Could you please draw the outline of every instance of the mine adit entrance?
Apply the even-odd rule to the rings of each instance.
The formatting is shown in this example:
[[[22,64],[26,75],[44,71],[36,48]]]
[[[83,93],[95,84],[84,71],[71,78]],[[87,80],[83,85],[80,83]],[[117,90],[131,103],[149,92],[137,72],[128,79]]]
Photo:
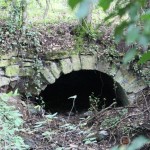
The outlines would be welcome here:
[[[45,107],[46,111],[57,112],[63,112],[70,111],[73,106],[73,110],[76,111],[87,111],[90,106],[89,96],[91,96],[99,99],[98,106],[99,109],[110,106],[115,100],[117,102],[117,106],[123,106],[128,104],[128,102],[127,97],[125,92],[119,84],[114,82],[114,81],[111,76],[101,72],[93,70],[83,70],[79,71],[75,71],[65,75],[61,75],[59,79],[58,78],[54,84],[50,84],[44,89],[46,90],[41,91],[40,96],[43,100],[45,103]],[[77,96],[76,99],[70,98],[68,98],[72,96]]]

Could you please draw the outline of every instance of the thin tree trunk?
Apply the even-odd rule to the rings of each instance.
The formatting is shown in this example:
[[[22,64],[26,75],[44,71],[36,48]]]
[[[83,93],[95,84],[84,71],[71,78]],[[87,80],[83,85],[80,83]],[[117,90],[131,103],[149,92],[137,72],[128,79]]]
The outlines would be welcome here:
[[[27,0],[22,0],[22,19],[21,17],[22,21],[21,19],[22,23],[21,21],[22,32],[25,33],[27,21]]]
[[[16,15],[15,11],[16,7],[16,2],[17,4],[16,0],[12,0],[11,5],[12,5],[11,8],[12,9],[10,13],[12,13],[10,15],[11,19],[15,24],[16,20]]]
[[[87,16],[81,20],[81,23],[83,27],[85,27],[91,25],[92,17],[93,4],[92,0],[89,6],[89,10]]]
[[[88,24],[91,24],[92,18],[93,5],[93,3],[91,2],[89,7],[89,11],[87,17],[86,15],[86,20]]]
[[[36,1],[40,7],[41,9],[42,7],[42,5],[40,1],[38,0],[36,0]]]
[[[44,19],[47,15],[49,10],[49,0],[46,0],[46,6],[43,17]]]

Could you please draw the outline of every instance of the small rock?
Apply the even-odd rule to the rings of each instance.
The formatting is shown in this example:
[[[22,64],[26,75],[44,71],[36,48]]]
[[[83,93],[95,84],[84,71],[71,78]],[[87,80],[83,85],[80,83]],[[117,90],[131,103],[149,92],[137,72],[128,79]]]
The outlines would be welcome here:
[[[34,141],[30,139],[24,139],[24,143],[29,146],[30,149],[35,149],[36,147],[36,145]]]
[[[4,75],[5,74],[3,70],[0,68],[0,75]]]
[[[45,111],[42,107],[37,105],[37,106],[32,105],[31,103],[29,106],[28,104],[28,110],[30,115],[38,115],[44,117]]]
[[[103,140],[107,138],[109,134],[107,131],[103,130],[102,130],[98,132],[96,136],[97,140],[98,141],[99,141]]]
[[[84,117],[88,117],[93,115],[93,112],[92,111],[88,111],[83,114]]]

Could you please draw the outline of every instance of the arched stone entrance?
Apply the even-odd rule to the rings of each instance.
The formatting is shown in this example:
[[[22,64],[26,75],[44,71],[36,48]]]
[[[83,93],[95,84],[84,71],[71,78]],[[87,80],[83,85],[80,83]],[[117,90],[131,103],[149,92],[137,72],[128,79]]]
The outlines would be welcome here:
[[[54,62],[50,62],[49,65],[44,68],[41,72],[47,81],[51,84],[55,83],[55,82],[63,73],[64,75],[74,71],[87,70],[95,70],[106,74],[112,78],[114,82],[118,85],[119,89],[121,89],[123,90],[117,93],[121,93],[120,96],[121,97],[126,97],[126,100],[128,100],[128,104],[133,103],[139,91],[140,91],[146,87],[146,86],[143,81],[138,79],[136,75],[131,71],[128,70],[125,66],[121,65],[118,66],[110,63],[107,59],[104,58],[104,56],[100,57],[97,57],[97,55],[73,55],[69,57],[58,60],[60,61]]]
[[[68,54],[56,56],[52,57],[47,55],[43,56],[43,59],[38,60],[32,56],[30,56],[23,58],[17,55],[19,54],[12,52],[14,53],[8,54],[5,56],[1,56],[0,65],[0,88],[4,86],[11,86],[12,88],[17,87],[25,92],[30,92],[31,94],[38,95],[41,91],[45,89],[47,85],[55,83],[57,79],[59,79],[62,75],[66,75],[72,72],[84,70],[91,71],[97,71],[101,73],[104,73],[112,78],[114,82],[118,85],[119,89],[123,89],[117,93],[122,93],[119,97],[127,97],[129,104],[134,102],[139,92],[148,86],[132,72],[134,71],[128,69],[126,66],[121,65],[121,63],[114,63],[114,61],[110,61],[104,54],[100,55],[96,54]],[[36,78],[41,83],[37,85]],[[26,82],[28,85],[28,87],[25,86]],[[22,81],[23,78],[23,83]],[[38,87],[38,92],[37,90]]]
[[[110,76],[104,73],[94,70],[81,70],[79,71],[74,71],[65,75],[61,75],[60,78],[55,81],[55,83],[47,85],[47,87],[40,94],[41,98],[45,101],[46,110],[49,110],[53,112],[57,112],[70,111],[72,107],[74,107],[73,109],[77,111],[81,111],[86,110],[90,108],[92,102],[89,101],[89,99],[96,103],[93,101],[97,100],[96,104],[98,105],[98,109],[101,109],[107,107],[113,103],[113,102],[117,102],[116,106],[123,106],[128,104],[128,100],[125,92],[118,83],[114,82],[113,78]],[[71,96],[77,96],[75,100],[74,99],[70,99]]]

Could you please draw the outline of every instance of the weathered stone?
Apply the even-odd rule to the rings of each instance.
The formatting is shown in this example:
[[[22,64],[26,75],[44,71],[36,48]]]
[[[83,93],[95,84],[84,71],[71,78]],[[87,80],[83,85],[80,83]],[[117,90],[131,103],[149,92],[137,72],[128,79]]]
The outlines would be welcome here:
[[[110,69],[110,64],[107,62],[100,60],[99,60],[97,64],[97,70],[104,73],[109,73]],[[113,74],[113,73],[112,72],[112,74]]]
[[[143,90],[143,89],[147,87],[146,84],[143,84],[145,83],[140,80],[133,82],[132,84],[127,87],[129,88],[126,88],[126,92],[129,93],[133,92],[134,93],[138,93],[138,92]]]
[[[64,59],[60,60],[60,64],[61,64],[62,71],[64,74],[68,74],[69,73],[73,71],[71,70],[73,70],[71,61],[68,57],[68,59]]]
[[[19,72],[20,70],[18,65],[10,65],[12,66],[7,66],[5,71],[5,75],[10,77],[13,76],[18,76],[19,74]]]
[[[0,87],[4,86],[5,85],[9,85],[10,81],[10,79],[9,78],[0,76]]]
[[[116,66],[114,65],[113,64],[110,68],[109,70],[108,68],[108,73],[109,71],[108,75],[115,76],[118,70]]]
[[[18,81],[16,79],[15,81],[12,81],[8,84],[13,88],[15,88],[17,84]]]
[[[29,62],[34,63],[36,61],[33,59],[28,59],[26,58],[22,60],[25,62]]]
[[[0,67],[5,67],[9,65],[10,63],[10,61],[8,60],[0,60]]]
[[[41,73],[47,81],[51,84],[53,84],[55,81],[55,77],[53,75],[50,71],[50,70],[45,67],[41,70]]]
[[[23,67],[22,69],[21,67],[18,75],[21,76],[33,76],[35,71],[30,67]]]
[[[65,53],[58,53],[60,54],[55,53],[55,54],[50,55],[46,61],[42,60],[41,61],[41,66],[45,65],[45,67],[40,71],[43,76],[38,76],[37,80],[39,81],[37,85],[32,80],[28,81],[25,79],[30,85],[31,82],[30,88],[28,90],[30,93],[39,94],[40,90],[44,90],[47,85],[48,84],[52,84],[56,81],[55,80],[59,78],[62,72],[65,74],[69,73],[73,71],[77,71],[82,69],[85,70],[97,70],[106,74],[113,77],[114,81],[115,81],[120,85],[122,90],[118,90],[117,96],[124,101],[126,98],[131,104],[136,98],[137,93],[145,88],[146,86],[142,80],[138,80],[136,76],[137,75],[134,75],[132,71],[130,73],[129,68],[123,66],[117,69],[117,65],[111,65],[104,56],[100,56],[99,60],[97,60],[97,55],[85,54],[80,55]],[[25,59],[21,57],[16,57],[16,53],[10,53],[6,55],[0,55],[0,87],[3,86],[8,85],[14,87],[15,87],[16,83],[16,82],[20,84],[21,80],[21,76],[28,76],[34,78],[35,72],[34,67],[32,68],[34,61],[37,57],[32,54],[32,55],[31,59],[27,59],[30,57],[24,57]],[[24,85],[20,88],[20,89],[24,89]],[[148,72],[148,68],[144,71]],[[26,88],[24,92],[28,92],[26,90]],[[6,76],[10,77],[11,78],[7,78]]]
[[[126,82],[126,81],[123,76],[121,71],[119,70],[116,74],[113,79],[121,85],[121,83]]]
[[[144,89],[146,86],[143,81],[137,81],[137,80],[136,76],[133,76],[133,74],[127,71],[122,69],[123,70],[119,70],[116,75],[115,74],[114,80],[118,82],[127,93],[136,93]]]
[[[2,54],[0,55],[0,59],[9,59],[15,56],[17,56],[17,52],[16,51],[12,51],[14,52],[11,52],[7,54]]]
[[[76,71],[81,70],[81,64],[80,60],[79,55],[72,55],[72,58],[71,56],[73,70]]]
[[[50,51],[52,52],[47,52],[45,56],[47,60],[51,60],[60,59],[64,59],[70,57],[70,52],[68,51]]]
[[[18,64],[16,65],[21,64],[23,63],[23,60],[17,57],[11,57],[13,58],[9,59],[10,61],[11,66],[12,65],[15,65]]]
[[[53,62],[51,62],[50,65],[50,69],[52,73],[55,77],[56,78],[58,79],[60,76],[61,70],[58,66],[57,63]]]
[[[5,74],[3,70],[0,68],[0,76]]]
[[[132,76],[134,75],[129,72],[125,70],[121,69],[117,72],[117,73],[114,78],[114,80],[118,82],[124,89],[125,90],[129,89],[130,86],[137,80],[136,77],[137,76]],[[132,92],[131,90],[130,92]]]
[[[137,80],[136,76],[133,76],[133,74],[128,72],[129,73],[126,73],[125,77],[127,80],[129,84],[130,82],[130,84]]]
[[[25,67],[30,67],[34,65],[34,63],[30,62],[23,62],[22,66]]]
[[[18,76],[14,76],[16,77],[12,77],[11,76],[10,81],[16,81],[20,79],[20,77]]]
[[[120,83],[124,88],[125,90],[129,89],[130,86],[137,80],[136,76],[134,76],[130,73],[129,73],[124,76],[124,80]]]
[[[82,69],[89,70],[96,70],[97,68],[96,67],[97,61],[97,57],[93,55],[89,55],[85,56],[86,55],[81,55],[80,57],[81,61],[81,65]]]
[[[136,95],[133,93],[127,95],[128,97],[129,103],[132,104],[133,104],[136,98]]]
[[[45,90],[46,86],[47,87],[46,83],[45,85],[41,85],[41,90]]]
[[[17,57],[12,57],[10,60],[10,64],[13,65],[18,65],[24,67],[29,67],[34,65],[34,61],[29,59],[25,59]]]

